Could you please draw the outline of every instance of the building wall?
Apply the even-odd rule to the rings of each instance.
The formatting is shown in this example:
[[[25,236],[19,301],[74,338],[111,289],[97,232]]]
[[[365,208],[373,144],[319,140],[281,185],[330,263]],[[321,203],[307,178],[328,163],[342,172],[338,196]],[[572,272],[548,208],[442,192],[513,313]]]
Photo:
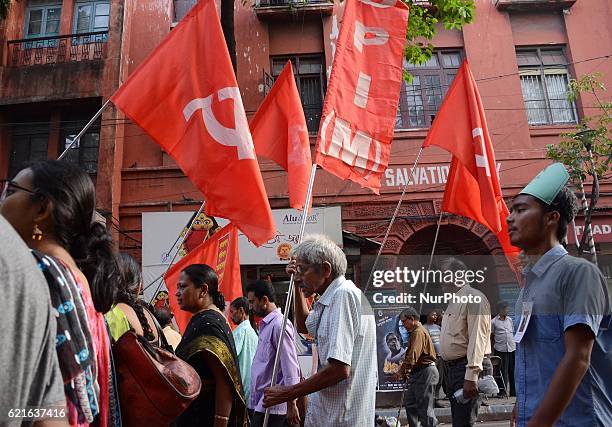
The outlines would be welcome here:
[[[519,78],[515,47],[566,45],[572,77],[600,70],[608,87],[612,87],[612,59],[602,57],[612,52],[612,30],[608,24],[612,13],[608,0],[578,0],[569,11],[509,12],[497,10],[492,1],[477,1],[476,20],[462,31],[439,30],[432,44],[438,48],[460,48],[471,65],[484,103],[490,132],[494,143],[504,195],[511,198],[548,162],[545,158],[545,145],[558,142],[560,133],[571,130],[572,126],[529,126]],[[26,0],[14,3],[10,16],[0,27],[0,162],[0,174],[7,175],[10,137],[7,125],[16,111],[25,106],[42,109],[42,102],[70,103],[74,99],[95,98],[101,106],[172,29],[172,1],[112,0],[110,33],[103,62],[15,68],[7,67],[6,41],[22,37]],[[99,209],[113,215],[123,234],[115,233],[123,249],[139,255],[141,213],[147,211],[196,210],[203,197],[182,174],[171,159],[139,129],[111,106],[103,113],[97,182]],[[252,116],[264,98],[264,73],[271,73],[270,55],[323,53],[328,75],[342,19],[343,5],[336,1],[330,13],[309,14],[290,13],[279,19],[260,19],[249,3],[235,2],[238,79],[247,115]],[[324,171],[319,171],[314,189],[315,205],[342,204],[344,229],[379,240],[400,196],[404,182],[428,129],[397,130],[389,165],[379,198],[349,182],[343,182]],[[444,188],[443,177],[451,155],[435,147],[427,149],[421,157],[417,183],[409,187],[402,210],[406,216],[425,218],[392,230],[390,252],[398,251],[419,231],[435,225]],[[272,207],[288,207],[286,176],[278,166],[262,159],[260,165]],[[74,0],[65,0],[60,34],[70,33]],[[585,95],[576,105],[580,118],[592,113],[596,100]],[[605,196],[600,200],[601,216],[610,217],[611,197]],[[482,240],[487,238],[475,224],[462,224]],[[610,193],[610,183],[603,183],[602,192]],[[314,149],[315,135],[310,139]]]

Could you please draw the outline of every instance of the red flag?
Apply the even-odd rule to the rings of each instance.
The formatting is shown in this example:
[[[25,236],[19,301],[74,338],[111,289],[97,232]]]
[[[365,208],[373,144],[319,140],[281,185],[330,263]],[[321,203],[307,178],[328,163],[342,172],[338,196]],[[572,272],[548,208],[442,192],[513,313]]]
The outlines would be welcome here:
[[[462,65],[452,84],[427,136],[422,146],[436,145],[452,153],[452,161],[443,199],[442,210],[470,218],[488,227],[497,237],[512,266],[520,250],[510,244],[506,222],[509,212],[503,199],[497,171],[494,150],[488,130],[482,102],[473,76],[466,59]]]
[[[342,179],[349,179],[379,194],[380,180],[388,164],[393,137],[402,78],[402,69],[409,8],[402,2],[379,1],[347,1],[322,114],[321,124],[317,142],[315,160],[318,165]]]
[[[250,128],[255,147],[256,154],[272,160],[288,172],[288,187],[291,206],[296,209],[303,209],[309,183],[309,172],[312,163],[308,133],[305,117],[294,77],[291,61],[288,61],[284,69],[250,123]]]
[[[213,0],[201,0],[118,90],[111,99],[129,118],[149,134],[177,163],[194,184],[204,195],[207,203],[205,211],[208,216],[217,216],[229,219],[255,244],[262,245],[276,234],[274,222],[257,161],[241,98]]]
[[[227,304],[243,295],[240,272],[240,265],[238,247],[238,234],[235,225],[230,223],[217,232],[171,267],[164,276],[169,295],[169,303],[181,332],[184,331],[191,317],[190,313],[181,310],[175,295],[178,281],[181,271],[191,264],[206,264],[212,267],[218,275],[219,281],[219,289],[223,294]]]

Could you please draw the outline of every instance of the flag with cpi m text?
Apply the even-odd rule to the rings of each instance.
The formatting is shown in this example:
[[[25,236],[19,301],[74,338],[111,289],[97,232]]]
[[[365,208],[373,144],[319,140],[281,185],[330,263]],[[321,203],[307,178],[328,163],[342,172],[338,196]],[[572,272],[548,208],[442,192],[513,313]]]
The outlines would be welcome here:
[[[396,120],[402,78],[408,16],[408,7],[401,1],[354,0],[346,2],[344,14],[323,109],[316,149],[315,162],[324,169],[342,179],[349,179],[379,194],[381,177],[388,165]]]
[[[258,247],[276,235],[276,229],[261,175],[240,94],[223,35],[214,0],[201,0],[145,60],[111,98],[112,102],[162,147],[176,162],[191,181],[204,195],[206,202],[205,211],[208,216],[216,216],[229,219]]]
[[[207,239],[170,268],[164,276],[164,280],[168,289],[170,307],[174,314],[181,333],[183,333],[191,317],[190,313],[181,310],[176,297],[176,292],[181,271],[193,264],[206,264],[216,271],[219,282],[219,291],[223,292],[226,304],[243,295],[240,272],[240,265],[238,247],[238,235],[236,226],[230,223]]]
[[[250,122],[250,129],[257,155],[265,157],[275,162],[288,173],[288,189],[291,206],[296,209],[303,209],[309,184],[309,174],[312,164],[308,131],[304,113],[298,90],[295,81],[291,61],[288,61],[282,72],[275,82],[271,90]]]
[[[502,196],[502,192],[496,167],[495,155],[492,142],[488,131],[483,105],[475,81],[466,59],[459,70],[453,81],[424,142],[423,147],[434,145],[441,147],[452,154],[452,161],[446,185],[442,207],[443,211],[471,218],[489,228],[497,237],[512,268],[516,266],[519,249],[510,244],[506,221],[509,211]]]

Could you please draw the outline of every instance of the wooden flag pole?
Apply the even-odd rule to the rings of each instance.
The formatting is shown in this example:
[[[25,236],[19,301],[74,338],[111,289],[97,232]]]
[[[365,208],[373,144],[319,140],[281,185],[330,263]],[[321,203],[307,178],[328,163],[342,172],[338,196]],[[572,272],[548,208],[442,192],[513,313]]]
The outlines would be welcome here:
[[[164,273],[158,277],[152,282],[143,289],[143,291],[158,281],[160,281],[156,289],[153,294],[153,298],[149,302],[151,303],[154,299],[156,295],[161,288],[163,283],[163,278],[172,266],[174,262],[178,255],[180,248],[188,237],[189,233],[198,217],[203,210],[206,202],[204,201],[201,205],[199,209],[193,217],[189,224],[187,229],[183,237],[177,247],[177,249],[174,254]],[[172,248],[169,250],[172,251]]]
[[[293,301],[294,295],[294,276],[292,273],[290,280],[283,318],[282,327],[281,327],[275,356],[271,381],[271,386],[277,385],[278,367],[282,350],[282,345],[288,320],[289,308]],[[310,179],[303,211],[300,231],[298,239],[298,244],[302,243],[303,236],[305,231],[306,221],[311,203],[314,182],[316,174],[317,165],[313,163],[311,171]],[[264,416],[263,427],[267,427],[269,422],[270,408],[266,408]]]
[[[105,108],[107,107],[110,102],[110,99],[108,99],[83,128],[70,143],[60,155],[56,160],[62,160],[67,154],[74,144],[76,144],[89,128],[102,113]]]
[[[408,183],[409,183],[411,178],[417,165],[423,150],[423,146],[421,146],[418,153],[410,172],[410,175],[404,186],[399,200],[386,232],[376,257],[372,266],[368,280],[364,289],[364,294],[368,289],[373,278],[373,275],[380,257],[388,239],[389,234],[393,224],[399,212],[403,198],[407,190]]]

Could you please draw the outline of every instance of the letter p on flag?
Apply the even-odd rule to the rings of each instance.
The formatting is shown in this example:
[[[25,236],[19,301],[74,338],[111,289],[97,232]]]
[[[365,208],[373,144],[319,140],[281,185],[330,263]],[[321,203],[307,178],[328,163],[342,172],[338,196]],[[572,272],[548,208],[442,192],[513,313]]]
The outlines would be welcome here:
[[[394,0],[356,0],[347,2],[323,109],[316,149],[315,162],[329,172],[343,179],[349,179],[378,193],[382,176],[388,164],[396,119],[402,79],[404,49],[408,18],[408,8],[403,2]]]
[[[276,229],[260,171],[240,94],[213,0],[201,0],[148,57],[111,98],[112,102],[140,127],[172,157],[191,181],[204,195],[206,202],[205,211],[207,215],[228,218],[258,247],[276,235]]]

